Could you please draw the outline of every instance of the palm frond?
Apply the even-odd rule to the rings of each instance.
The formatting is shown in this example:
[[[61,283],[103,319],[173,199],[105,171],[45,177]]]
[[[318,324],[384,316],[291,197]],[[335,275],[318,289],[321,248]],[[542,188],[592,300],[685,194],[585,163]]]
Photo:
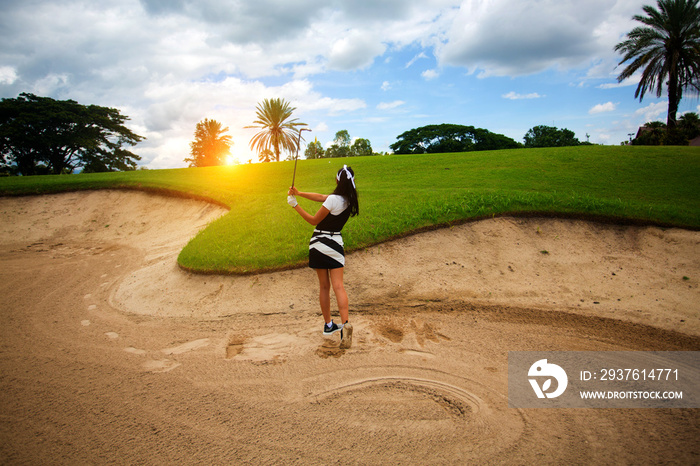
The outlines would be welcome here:
[[[628,79],[641,70],[641,77],[634,96],[641,101],[648,92],[654,91],[657,97],[661,96],[665,87],[668,89],[669,104],[668,127],[675,125],[675,114],[684,89],[700,90],[700,15],[699,0],[657,0],[657,7],[646,5],[642,9],[646,15],[636,15],[632,18],[645,26],[637,26],[629,32],[626,39],[616,45],[614,49],[623,55],[619,65],[628,64],[617,77],[619,82]]]
[[[307,125],[298,121],[298,119],[289,120],[293,112],[296,108],[291,106],[288,102],[279,98],[274,99],[265,99],[256,106],[256,114],[257,118],[252,126],[246,126],[246,128],[255,128],[261,130],[254,135],[250,142],[251,148],[254,148],[260,153],[267,149],[273,149],[276,160],[279,161],[280,157],[280,148],[287,151],[291,152],[297,149],[297,127]]]

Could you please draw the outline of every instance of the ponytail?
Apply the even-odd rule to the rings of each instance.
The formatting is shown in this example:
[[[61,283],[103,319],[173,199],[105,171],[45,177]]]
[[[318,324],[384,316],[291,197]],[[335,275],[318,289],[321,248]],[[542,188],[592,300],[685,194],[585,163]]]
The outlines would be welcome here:
[[[337,186],[333,193],[333,194],[343,196],[349,204],[350,212],[351,216],[355,216],[359,214],[359,209],[358,196],[355,184],[354,176],[354,172],[351,167],[344,165],[344,167],[339,170],[336,177],[337,182]]]

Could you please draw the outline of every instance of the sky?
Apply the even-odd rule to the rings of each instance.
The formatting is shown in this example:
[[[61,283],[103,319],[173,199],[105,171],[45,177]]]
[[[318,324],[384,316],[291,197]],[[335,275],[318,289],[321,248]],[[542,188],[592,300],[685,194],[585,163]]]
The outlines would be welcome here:
[[[0,98],[16,98],[21,92],[115,108],[130,118],[126,126],[147,139],[130,149],[142,157],[139,165],[152,169],[185,167],[196,124],[206,117],[221,122],[233,139],[232,155],[238,162],[257,161],[257,154],[249,147],[256,130],[243,128],[253,123],[257,105],[265,98],[284,98],[296,108],[293,116],[313,130],[303,134],[307,141],[317,140],[327,148],[339,130],[347,130],[352,138],[368,138],[375,152],[385,152],[403,131],[431,124],[452,123],[487,129],[521,142],[529,129],[540,124],[571,129],[579,140],[617,146],[646,121],[666,119],[667,97],[650,94],[641,102],[634,97],[638,76],[618,84],[621,57],[613,49],[637,23],[631,18],[654,0],[299,0],[0,0]],[[684,96],[678,113],[700,110],[698,96]]]

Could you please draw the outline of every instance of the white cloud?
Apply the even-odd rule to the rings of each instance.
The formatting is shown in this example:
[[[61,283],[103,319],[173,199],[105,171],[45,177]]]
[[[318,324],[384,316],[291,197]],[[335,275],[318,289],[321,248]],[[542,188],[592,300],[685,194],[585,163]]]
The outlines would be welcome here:
[[[417,60],[422,59],[427,59],[428,57],[424,52],[420,52],[420,53],[414,56],[405,66],[405,68],[408,68],[412,66]]]
[[[595,57],[587,69],[585,79],[589,80],[592,79],[613,79],[617,77],[617,73],[615,73],[616,67],[618,60],[613,57],[609,57],[601,58]]]
[[[465,67],[473,73],[480,69],[479,76],[518,76],[536,73],[554,66],[561,68],[581,67],[589,63],[592,56],[614,56],[612,40],[618,40],[623,33],[630,30],[630,1],[588,0],[584,8],[579,0],[546,0],[517,2],[510,0],[463,1],[450,27],[444,35],[436,52],[440,64]],[[628,8],[621,8],[618,4],[626,4]]]
[[[421,73],[421,76],[426,80],[431,80],[436,78],[439,77],[439,73],[436,70],[432,69],[428,69]]]
[[[387,81],[384,81],[382,84],[381,89],[382,91],[386,91],[392,88],[391,84]]]
[[[17,73],[15,68],[10,66],[0,66],[0,84],[5,85],[10,85],[14,83],[17,79]]]
[[[48,95],[53,94],[65,87],[69,84],[69,77],[67,73],[56,74],[51,73],[35,82],[33,86],[33,93],[40,95]]]
[[[378,40],[365,32],[357,30],[353,30],[346,36],[334,42],[329,55],[329,67],[338,70],[348,70],[365,68],[371,65],[376,57],[381,56],[387,47]]]
[[[605,83],[598,86],[596,86],[600,89],[614,89],[624,87],[626,87],[633,84],[627,82],[624,82],[620,83]]]
[[[515,100],[528,99],[536,99],[543,98],[544,96],[537,93],[521,94],[519,94],[513,91],[510,92],[501,96],[501,97],[505,99]]]
[[[662,116],[666,114],[668,109],[668,101],[660,101],[662,102],[653,103],[643,108],[636,110],[634,114],[637,116],[643,117],[644,123],[652,121],[659,120]]]
[[[603,89],[614,89],[623,87],[636,86],[638,85],[641,78],[641,74],[637,74],[620,82],[610,83],[605,83],[598,86],[598,88]]]
[[[608,102],[603,104],[598,104],[591,108],[588,113],[592,115],[595,114],[615,111],[618,105],[611,102]]]
[[[396,108],[405,104],[405,102],[400,100],[395,100],[397,101],[389,102],[383,102],[377,105],[377,109],[382,110],[388,110]]]

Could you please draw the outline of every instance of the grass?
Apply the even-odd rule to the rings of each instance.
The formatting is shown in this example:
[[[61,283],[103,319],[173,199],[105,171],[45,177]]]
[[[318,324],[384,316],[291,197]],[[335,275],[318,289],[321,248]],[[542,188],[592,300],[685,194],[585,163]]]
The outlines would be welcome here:
[[[500,215],[540,215],[612,220],[700,229],[700,149],[688,147],[583,146],[579,147],[420,155],[399,155],[345,159],[299,160],[296,186],[303,191],[327,193],[333,190],[335,172],[346,162],[355,169],[360,199],[360,216],[351,219],[344,230],[346,250],[355,250],[421,230]],[[292,267],[305,262],[311,227],[286,205],[286,191],[291,181],[293,162],[190,169],[156,170],[117,173],[8,178],[0,179],[0,193],[7,195],[47,193],[83,189],[128,188],[158,191],[211,200],[229,207],[231,212],[216,221],[189,242],[178,258],[180,265],[193,271],[220,273],[248,273]],[[300,203],[307,211],[314,212],[320,205],[301,198]]]

